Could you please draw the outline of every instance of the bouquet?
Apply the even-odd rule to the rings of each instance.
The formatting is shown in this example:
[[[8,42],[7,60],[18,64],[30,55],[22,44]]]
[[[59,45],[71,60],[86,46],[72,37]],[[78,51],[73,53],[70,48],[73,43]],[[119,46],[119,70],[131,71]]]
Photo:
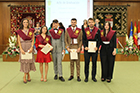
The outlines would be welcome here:
[[[13,57],[17,55],[19,55],[19,46],[16,46],[17,40],[16,34],[13,32],[13,33],[9,38],[9,44],[7,45],[9,45],[3,53],[4,54],[6,54],[6,59],[8,55],[11,57]]]
[[[7,49],[2,53],[7,55],[6,56],[7,59],[7,56],[14,57],[17,55],[19,55],[19,49],[18,51],[19,47],[19,46],[15,47],[7,47]]]
[[[135,44],[131,45],[130,46],[129,41],[125,43],[125,46],[123,50],[122,48],[122,53],[126,56],[132,55],[136,55],[139,56],[140,54],[140,52],[138,48]]]

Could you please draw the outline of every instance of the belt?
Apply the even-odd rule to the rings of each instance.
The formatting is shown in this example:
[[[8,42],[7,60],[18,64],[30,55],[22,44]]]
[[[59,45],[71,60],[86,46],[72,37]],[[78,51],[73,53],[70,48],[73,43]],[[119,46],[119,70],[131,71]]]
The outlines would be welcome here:
[[[77,44],[69,44],[72,45],[79,45]]]

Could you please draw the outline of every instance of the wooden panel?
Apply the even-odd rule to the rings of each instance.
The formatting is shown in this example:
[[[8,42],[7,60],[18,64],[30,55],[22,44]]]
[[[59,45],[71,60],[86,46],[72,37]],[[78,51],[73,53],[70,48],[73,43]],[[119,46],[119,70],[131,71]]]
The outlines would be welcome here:
[[[94,2],[140,2],[140,0],[94,0]]]
[[[0,55],[2,52],[3,46],[2,48],[3,41],[3,37],[2,32],[3,34],[2,29],[2,23],[1,16],[2,18],[2,13],[0,13]],[[0,12],[2,8],[2,7],[0,3]]]
[[[139,2],[140,0],[94,0],[94,2]],[[45,0],[0,0],[0,2],[45,2]]]
[[[131,55],[127,57],[121,54],[117,54],[115,60],[116,61],[138,61],[138,56],[135,56]],[[17,62],[19,58],[19,55],[13,58],[9,57],[9,55],[6,59],[6,55],[3,55],[3,62]],[[70,60],[69,61],[69,56],[70,55],[66,54],[63,60],[64,61],[65,61],[69,62]],[[80,59],[80,61],[84,61],[84,56],[85,55],[81,54]],[[97,61],[100,61],[100,56],[98,53],[98,56]],[[36,53],[34,56],[36,60]],[[92,58],[90,58],[90,61],[92,61]]]
[[[0,0],[0,2],[45,2],[45,0]]]
[[[1,41],[0,46],[0,55],[2,53],[5,48],[6,48],[8,43],[8,39],[11,33],[10,32],[10,7],[8,7],[9,4],[14,5],[29,5],[27,4],[34,5],[44,5],[44,2],[0,2],[0,23],[2,26],[2,28],[0,28],[0,33],[3,33],[1,34],[0,35],[2,36],[2,40],[0,37],[0,43]],[[2,46],[1,44],[2,42]]]
[[[0,24],[0,54],[3,52],[2,49],[3,48],[2,45],[3,44],[2,39],[3,38],[2,35],[2,24]]]

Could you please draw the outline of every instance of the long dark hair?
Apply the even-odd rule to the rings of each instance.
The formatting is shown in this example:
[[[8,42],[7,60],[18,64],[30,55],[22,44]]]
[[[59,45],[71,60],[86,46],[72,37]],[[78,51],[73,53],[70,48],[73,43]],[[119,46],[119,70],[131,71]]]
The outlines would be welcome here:
[[[19,29],[23,29],[23,21],[26,20],[28,21],[28,25],[27,28],[29,28],[29,20],[27,18],[23,18],[21,22],[20,27]]]
[[[106,34],[105,24],[108,23],[109,25],[109,29],[108,34],[111,28],[110,22],[106,21],[104,24],[103,31],[104,33],[104,37],[107,33]]]
[[[60,27],[65,28],[63,24],[62,23],[61,21],[60,24],[59,22]]]
[[[42,25],[40,32],[41,35],[42,33],[42,29],[45,27],[46,27],[47,31],[46,34],[47,36],[48,30],[47,26],[43,26]]]

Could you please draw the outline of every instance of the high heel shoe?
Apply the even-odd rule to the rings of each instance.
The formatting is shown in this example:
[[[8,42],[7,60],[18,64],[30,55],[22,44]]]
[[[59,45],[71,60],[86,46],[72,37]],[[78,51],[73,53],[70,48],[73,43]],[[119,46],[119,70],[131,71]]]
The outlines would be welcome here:
[[[30,80],[26,80],[29,82],[31,82],[31,78]]]
[[[27,83],[26,79],[24,82],[24,76],[23,79],[23,83],[26,84]]]
[[[40,81],[44,81],[43,77],[42,79],[41,77]]]
[[[28,76],[27,80],[28,82],[32,82],[31,81],[29,73],[28,75],[27,78]]]
[[[24,81],[22,82],[26,84],[27,82],[28,81]]]
[[[105,81],[105,79],[103,78],[101,78],[101,81]]]
[[[48,81],[46,80],[48,79],[44,79],[44,82]]]
[[[110,83],[111,81],[111,79],[107,79],[107,82]]]

